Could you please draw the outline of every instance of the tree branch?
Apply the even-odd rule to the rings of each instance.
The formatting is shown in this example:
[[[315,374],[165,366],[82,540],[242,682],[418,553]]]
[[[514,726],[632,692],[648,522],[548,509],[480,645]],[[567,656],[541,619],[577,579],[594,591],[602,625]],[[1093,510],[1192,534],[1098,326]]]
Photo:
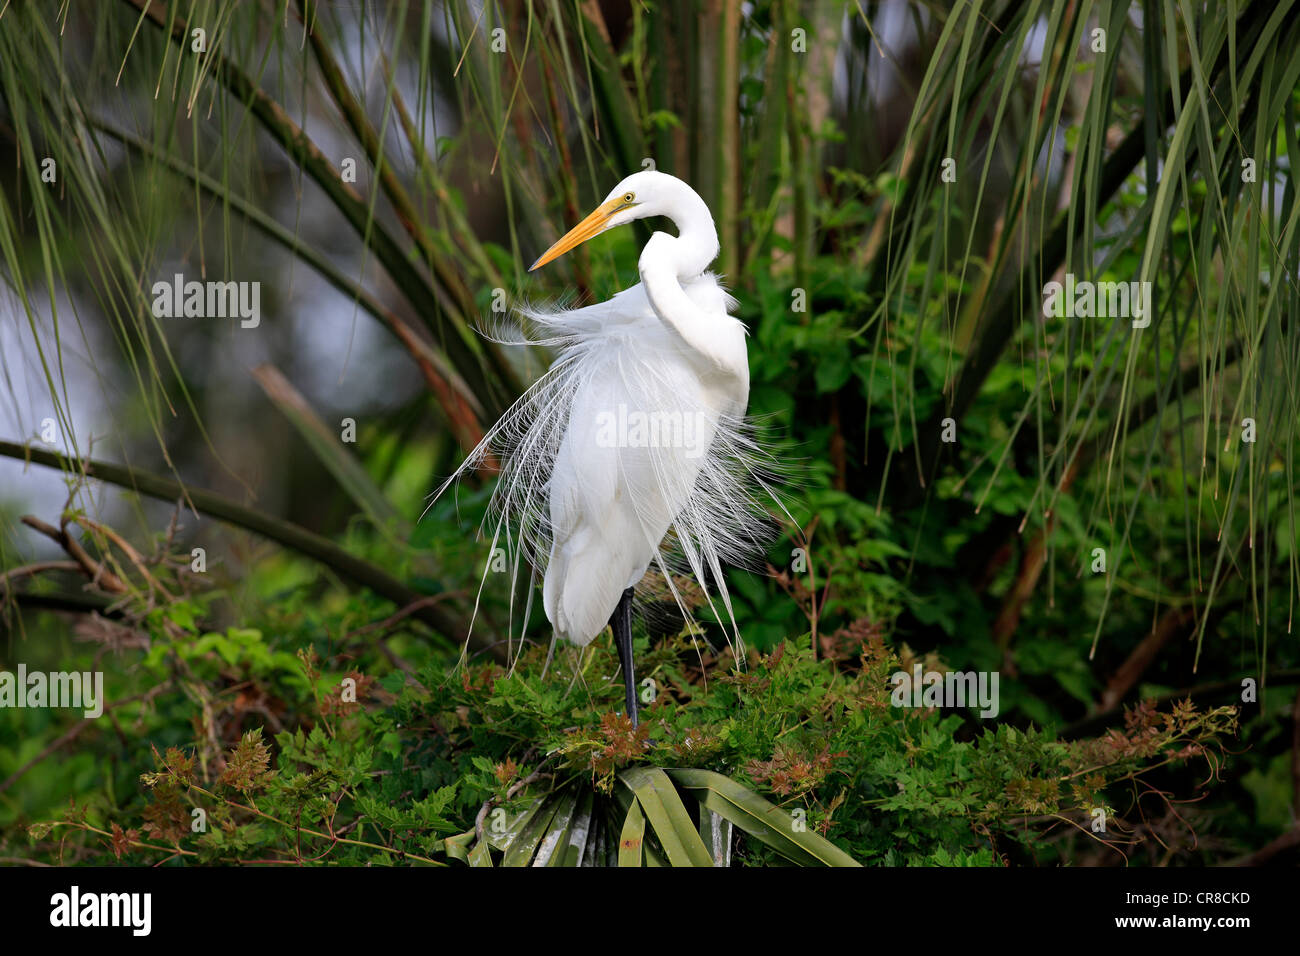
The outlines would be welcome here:
[[[325,538],[295,524],[248,508],[230,499],[202,489],[187,488],[174,481],[135,468],[87,459],[79,463],[85,475],[170,502],[183,498],[197,511],[258,534],[328,566],[347,579],[368,589],[402,607],[417,603],[426,597],[378,567],[352,554]],[[468,628],[462,621],[437,605],[424,604],[413,614],[457,646]],[[65,471],[66,461],[55,453],[0,439],[0,455]],[[471,635],[471,645],[488,650],[491,646],[485,637]],[[494,651],[492,656],[503,660],[503,654]]]

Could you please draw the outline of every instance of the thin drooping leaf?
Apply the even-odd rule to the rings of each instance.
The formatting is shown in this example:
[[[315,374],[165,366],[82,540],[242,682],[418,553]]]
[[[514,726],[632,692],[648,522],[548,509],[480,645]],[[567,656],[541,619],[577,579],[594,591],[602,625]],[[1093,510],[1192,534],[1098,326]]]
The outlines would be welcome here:
[[[634,792],[657,839],[673,866],[713,866],[713,860],[686,808],[668,776],[660,769],[652,767],[636,767],[623,772],[619,777],[620,782]]]
[[[572,788],[568,788],[557,797],[555,812],[538,847],[531,865],[537,867],[560,865],[566,855],[579,802],[578,793]]]
[[[593,828],[596,822],[593,816],[594,792],[586,789],[579,798],[569,826],[568,838],[560,850],[552,856],[549,865],[553,866],[572,867],[580,866],[588,852],[588,846],[593,838]]]
[[[861,866],[853,858],[824,838],[810,830],[796,830],[795,817],[788,811],[775,806],[751,791],[721,774],[706,770],[690,769],[667,769],[667,774],[682,787],[699,792],[702,807],[721,816],[792,861],[804,865],[845,866]]]
[[[505,867],[521,867],[530,865],[547,834],[560,802],[554,795],[549,794],[539,798],[524,824],[516,829],[505,850],[501,865]]]

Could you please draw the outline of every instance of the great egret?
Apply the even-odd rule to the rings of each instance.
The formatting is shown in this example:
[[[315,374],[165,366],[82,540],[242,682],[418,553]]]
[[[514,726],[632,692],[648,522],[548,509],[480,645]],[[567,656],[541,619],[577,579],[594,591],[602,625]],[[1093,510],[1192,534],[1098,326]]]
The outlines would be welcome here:
[[[723,563],[742,563],[760,549],[767,525],[757,490],[770,495],[771,458],[754,442],[745,415],[750,387],[745,326],[728,313],[736,303],[707,268],[719,252],[718,236],[707,204],[685,182],[659,171],[643,171],[623,179],[598,207],[537,259],[530,273],[604,231],[646,217],[665,216],[677,226],[678,236],[655,231],[638,259],[641,282],[603,302],[565,311],[524,306],[518,311],[546,334],[525,343],[550,347],[558,353],[550,368],[501,419],[458,472],[479,465],[490,452],[503,463],[491,508],[493,550],[503,543],[513,553],[515,578],[523,565],[533,578],[543,573],[543,604],[556,636],[584,647],[611,624],[623,669],[628,716],[635,726],[638,718],[631,627],[633,590],[652,565],[661,571],[673,598],[683,605],[672,573],[690,573],[721,621],[715,595],[725,610],[739,655],[743,650],[721,569]]]

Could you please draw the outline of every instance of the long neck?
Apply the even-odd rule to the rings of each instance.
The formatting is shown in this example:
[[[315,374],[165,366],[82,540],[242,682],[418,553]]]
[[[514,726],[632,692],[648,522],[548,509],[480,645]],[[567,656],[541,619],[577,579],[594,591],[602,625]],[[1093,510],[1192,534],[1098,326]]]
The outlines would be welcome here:
[[[718,236],[712,216],[707,206],[697,193],[684,184],[680,184],[680,188],[673,191],[666,215],[673,221],[679,232],[670,245],[666,243],[675,272],[681,280],[700,275],[717,256],[720,248]]]
[[[643,286],[650,304],[659,319],[679,336],[684,344],[732,382],[736,399],[743,408],[748,389],[749,372],[743,334],[737,321],[729,318],[722,306],[713,311],[702,307],[685,291],[692,280],[700,276],[720,251],[718,236],[707,206],[693,190],[677,180],[677,187],[667,194],[653,214],[666,215],[676,226],[680,235],[675,237],[666,232],[655,232],[644,247],[638,264]]]

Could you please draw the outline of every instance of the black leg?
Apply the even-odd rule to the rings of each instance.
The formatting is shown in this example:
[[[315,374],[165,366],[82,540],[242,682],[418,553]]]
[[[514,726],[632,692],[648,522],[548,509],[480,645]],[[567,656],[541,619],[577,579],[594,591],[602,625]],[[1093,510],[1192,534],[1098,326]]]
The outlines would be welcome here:
[[[633,588],[629,588],[624,591],[610,621],[625,681],[625,696],[628,716],[634,727],[638,724],[635,677],[632,648],[632,608]]]

